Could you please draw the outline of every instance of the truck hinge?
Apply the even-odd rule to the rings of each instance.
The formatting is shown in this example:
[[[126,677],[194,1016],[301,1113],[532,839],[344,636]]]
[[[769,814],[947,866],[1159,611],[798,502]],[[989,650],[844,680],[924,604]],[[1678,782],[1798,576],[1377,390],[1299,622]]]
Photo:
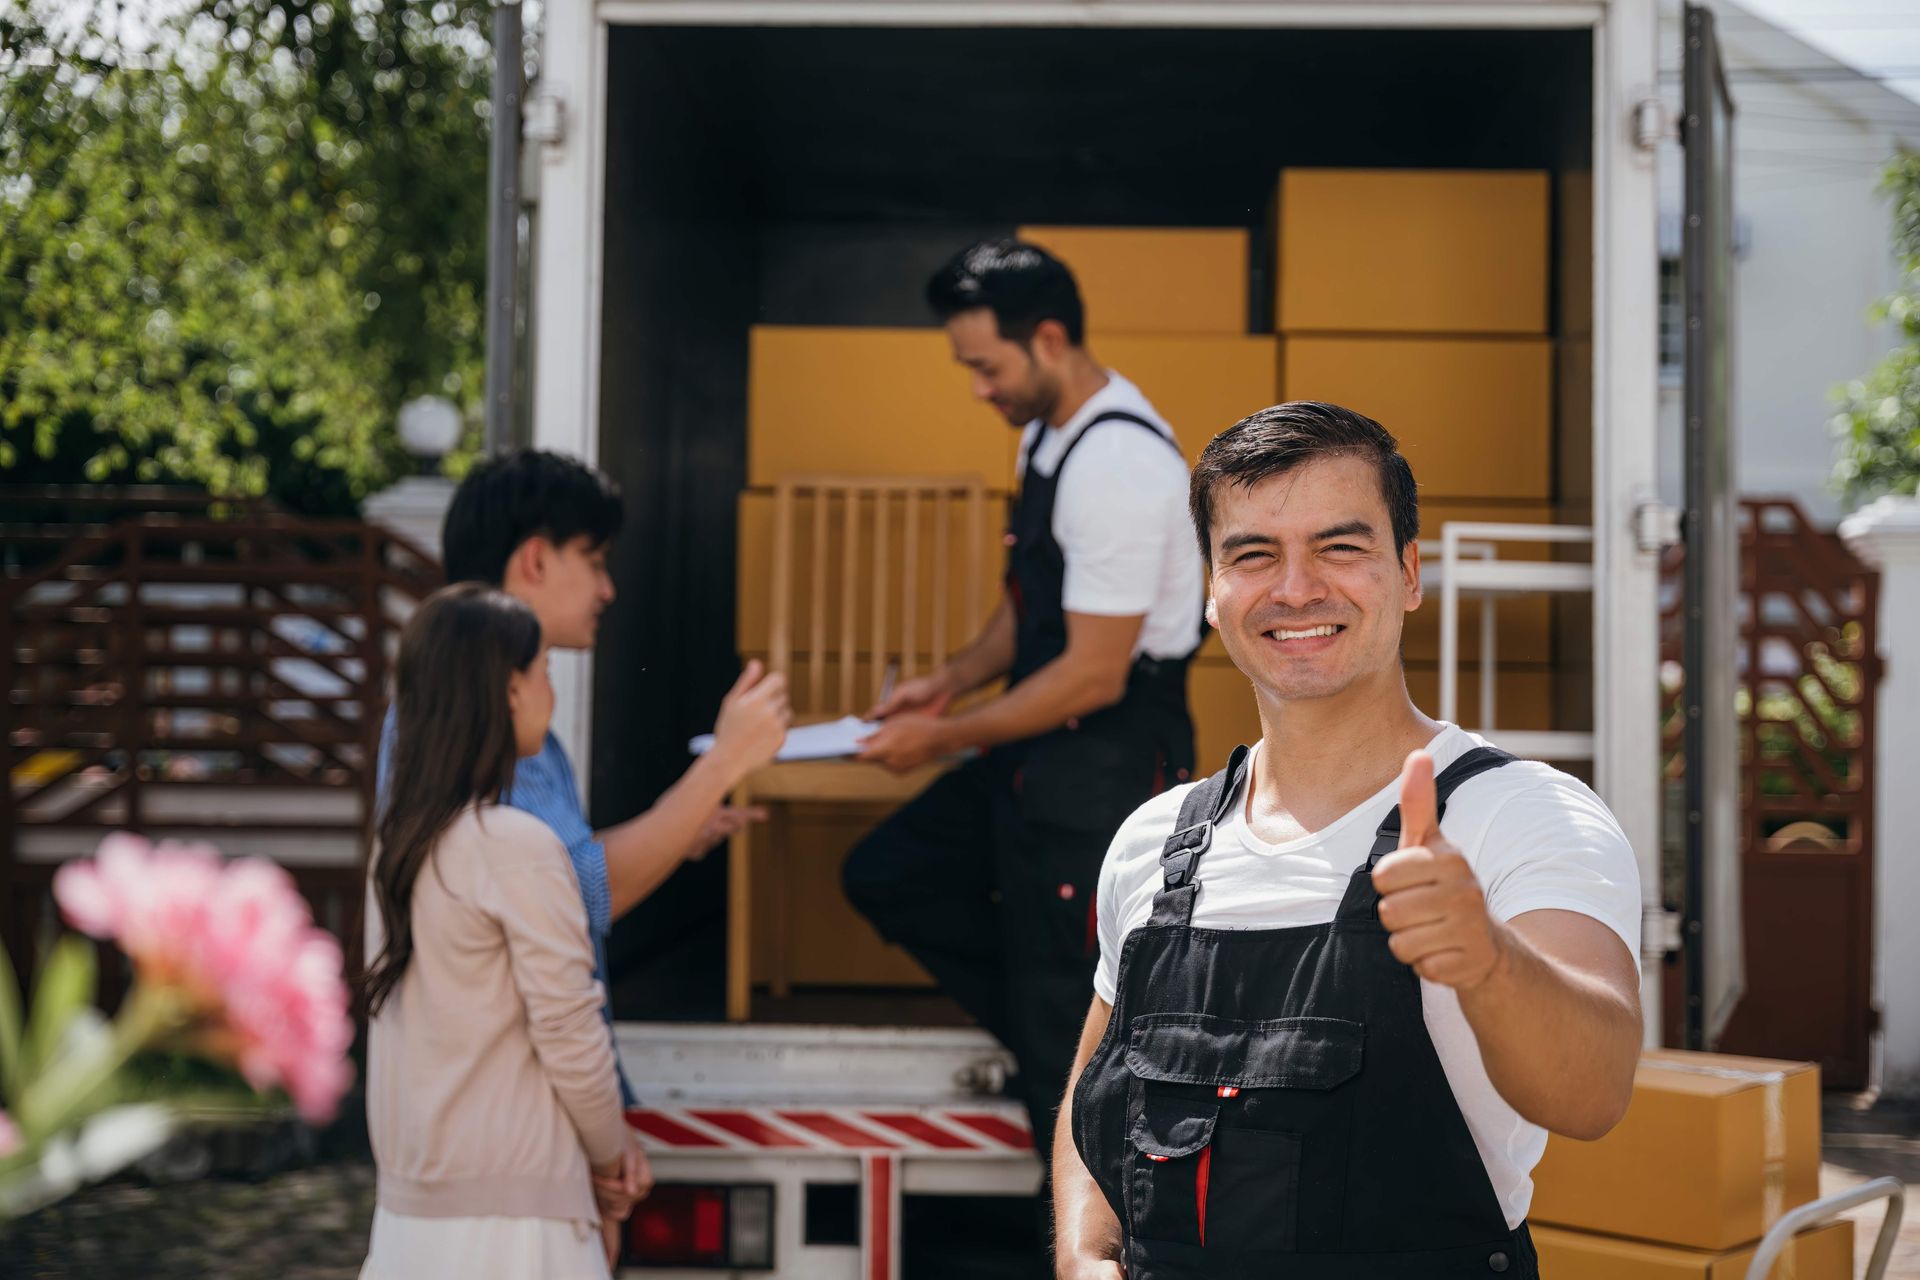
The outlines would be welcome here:
[[[1680,135],[1677,123],[1669,113],[1665,104],[1659,98],[1645,98],[1636,103],[1631,111],[1634,142],[1644,151],[1654,151],[1662,141],[1678,140]]]
[[[1679,511],[1657,500],[1641,501],[1634,509],[1633,526],[1637,547],[1642,553],[1655,554],[1681,541],[1681,516]]]
[[[527,140],[540,142],[555,147],[563,146],[566,133],[566,115],[564,100],[553,94],[538,94],[527,99],[523,125],[523,135]]]

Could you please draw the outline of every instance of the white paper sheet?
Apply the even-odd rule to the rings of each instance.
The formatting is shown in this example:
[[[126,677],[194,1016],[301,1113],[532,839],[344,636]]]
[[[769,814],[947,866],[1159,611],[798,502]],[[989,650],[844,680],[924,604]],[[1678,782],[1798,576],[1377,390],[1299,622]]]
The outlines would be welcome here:
[[[859,741],[877,731],[880,725],[850,715],[835,721],[793,728],[788,731],[784,744],[776,756],[776,761],[801,761],[849,757],[857,754]],[[689,741],[689,750],[696,755],[705,754],[714,746],[714,734],[703,734]]]

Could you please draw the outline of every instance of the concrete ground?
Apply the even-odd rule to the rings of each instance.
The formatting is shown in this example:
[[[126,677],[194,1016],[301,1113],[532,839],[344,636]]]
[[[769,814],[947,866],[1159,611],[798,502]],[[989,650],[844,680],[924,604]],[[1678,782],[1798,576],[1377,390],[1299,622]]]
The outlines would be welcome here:
[[[1882,1103],[1863,1110],[1841,1095],[1830,1096],[1824,1114],[1824,1158],[1821,1194],[1839,1192],[1875,1177],[1890,1176],[1900,1179],[1907,1187],[1907,1201],[1899,1235],[1886,1276],[1888,1280],[1920,1280],[1920,1102]],[[1855,1221],[1855,1275],[1863,1278],[1887,1209],[1885,1200],[1855,1210],[1847,1215]]]

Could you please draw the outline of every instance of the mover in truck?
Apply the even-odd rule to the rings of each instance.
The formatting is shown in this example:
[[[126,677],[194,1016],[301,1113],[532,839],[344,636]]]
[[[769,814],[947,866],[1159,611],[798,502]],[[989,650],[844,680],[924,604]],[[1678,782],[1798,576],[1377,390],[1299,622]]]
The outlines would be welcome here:
[[[1664,107],[1655,0],[1240,0],[1202,5],[1155,0],[558,0],[543,7],[539,80],[527,101],[529,152],[499,190],[529,206],[525,436],[611,474],[630,503],[611,563],[619,590],[593,652],[556,663],[556,734],[579,764],[595,826],[616,825],[673,784],[744,658],[767,656],[781,481],[796,475],[973,477],[993,500],[1018,488],[1014,442],[980,430],[919,286],[961,243],[1019,235],[1073,263],[1092,318],[1088,341],[1165,415],[1190,460],[1215,433],[1261,407],[1299,398],[1338,402],[1390,425],[1422,480],[1424,589],[1459,593],[1458,634],[1444,635],[1431,604],[1407,618],[1407,690],[1421,711],[1583,779],[1610,805],[1641,862],[1643,1013],[1656,1029],[1664,959],[1684,935],[1661,896],[1658,562],[1674,523],[1658,504],[1658,155],[1676,144]],[[753,843],[685,867],[614,931],[616,1042],[642,1103],[631,1112],[660,1184],[630,1225],[628,1263],[637,1274],[687,1280],[721,1269],[821,1280],[1051,1273],[1027,1203],[1039,1180],[1025,1111],[999,1091],[1012,1064],[844,901],[837,868],[884,808],[783,802]],[[1244,678],[1211,637],[1187,675],[1200,773],[1261,734]],[[795,658],[875,686],[900,632],[811,653],[811,618],[786,621]],[[1717,424],[1719,328],[1710,309],[1698,331],[1704,423]],[[999,527],[971,532],[956,514],[945,534],[955,562],[1000,560]],[[1700,228],[1724,247],[1724,170],[1703,172]],[[789,525],[804,563],[814,525],[804,508]],[[920,672],[931,669],[932,619],[914,630]],[[975,604],[954,587],[945,603],[951,632]],[[895,509],[889,574],[908,549]],[[1721,126],[1705,108],[1687,148]],[[820,714],[800,679],[796,714]]]
[[[902,771],[963,751],[984,751],[896,811],[853,850],[843,871],[847,896],[889,942],[905,947],[974,1018],[1014,1053],[1037,1149],[1048,1151],[1094,966],[1094,887],[1107,845],[1128,812],[1193,768],[1192,728],[1186,704],[1187,666],[1202,637],[1200,574],[1185,514],[1186,464],[1173,433],[1132,383],[1097,363],[1085,344],[1085,312],[1070,267],[1029,243],[1001,239],[966,248],[934,275],[927,292],[976,394],[1022,431],[1019,497],[1007,534],[1005,593],[980,635],[931,673],[900,686],[870,714],[885,721],[860,756]],[[964,711],[942,715],[948,703],[1004,677],[1008,692]]]

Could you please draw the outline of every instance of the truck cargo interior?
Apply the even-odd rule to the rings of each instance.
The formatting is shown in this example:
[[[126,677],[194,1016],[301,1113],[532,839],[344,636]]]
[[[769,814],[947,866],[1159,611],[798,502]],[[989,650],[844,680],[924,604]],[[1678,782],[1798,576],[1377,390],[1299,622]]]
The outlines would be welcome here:
[[[744,657],[764,652],[741,603],[766,590],[755,514],[768,502],[776,458],[812,458],[800,422],[843,416],[841,438],[907,441],[868,470],[952,470],[932,463],[901,467],[921,441],[953,429],[995,458],[1011,452],[1010,434],[941,354],[910,397],[858,388],[861,366],[794,346],[781,369],[812,370],[812,383],[754,365],[794,332],[895,330],[940,340],[921,297],[928,274],[964,243],[1025,228],[1228,229],[1245,237],[1223,343],[1267,343],[1245,395],[1173,387],[1205,364],[1168,358],[1168,390],[1155,391],[1150,331],[1117,332],[1090,306],[1089,344],[1158,403],[1191,449],[1241,414],[1285,398],[1341,399],[1349,382],[1380,388],[1375,417],[1436,423],[1414,465],[1432,457],[1422,536],[1437,538],[1444,520],[1591,523],[1592,45],[1589,31],[701,28],[614,26],[608,47],[599,460],[628,495],[628,521],[613,557],[618,597],[603,623],[594,671],[590,797],[596,825],[627,819],[674,780]],[[1278,314],[1283,263],[1377,276],[1400,271],[1391,241],[1358,250],[1290,240],[1281,228],[1284,173],[1329,170],[1504,172],[1538,177],[1542,233],[1531,327],[1438,333],[1387,312],[1355,331]],[[810,805],[785,823],[781,901],[756,885],[755,911],[786,914],[754,937],[755,1017],[935,1023],[957,1018],[904,957],[884,947],[839,897],[838,858],[879,810]],[[728,861],[724,850],[690,865],[616,927],[611,963],[620,1018],[719,1018],[724,1011]],[[1592,730],[1591,596],[1572,594],[1502,606],[1497,679],[1503,725],[1560,733]],[[1212,742],[1259,733],[1244,684],[1213,646],[1193,675],[1203,769],[1223,763]],[[1410,688],[1429,713],[1436,682],[1435,624],[1427,618],[1406,642]],[[1473,727],[1476,614],[1462,614],[1462,721]],[[1374,376],[1339,344],[1357,340],[1408,344]],[[1535,475],[1474,485],[1515,457],[1534,458]],[[1412,186],[1397,216],[1415,226],[1435,213]],[[1012,487],[1005,467],[984,475],[990,500]],[[1511,554],[1585,557],[1577,546],[1523,548]],[[1521,352],[1538,375],[1511,376],[1500,361]],[[1488,351],[1484,386],[1461,371]],[[1538,406],[1512,407],[1522,381]]]

